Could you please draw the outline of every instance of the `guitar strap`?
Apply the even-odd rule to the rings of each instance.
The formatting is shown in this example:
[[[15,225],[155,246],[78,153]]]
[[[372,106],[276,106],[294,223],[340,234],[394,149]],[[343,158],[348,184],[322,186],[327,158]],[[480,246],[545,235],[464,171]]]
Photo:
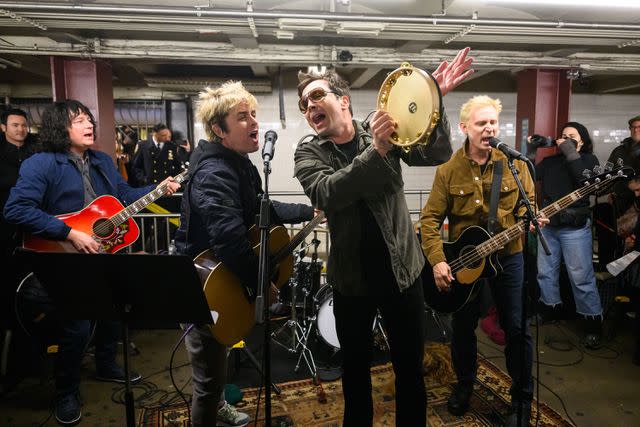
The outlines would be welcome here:
[[[500,189],[503,170],[503,163],[501,159],[500,161],[495,161],[493,165],[493,176],[490,199],[489,218],[488,216],[487,230],[492,237],[498,228],[497,211],[500,195]]]

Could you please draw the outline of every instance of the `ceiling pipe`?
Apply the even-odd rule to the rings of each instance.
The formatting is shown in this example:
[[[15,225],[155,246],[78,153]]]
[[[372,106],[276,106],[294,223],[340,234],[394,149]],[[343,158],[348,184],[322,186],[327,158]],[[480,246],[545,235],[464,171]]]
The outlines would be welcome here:
[[[17,61],[13,61],[8,59],[2,58],[0,58],[0,65],[5,65],[3,64],[9,65],[16,68],[22,68],[22,66],[21,62]],[[3,67],[6,68],[6,66]]]
[[[380,14],[369,14],[306,12],[282,11],[267,11],[253,12],[238,10],[207,10],[192,8],[169,8],[137,7],[118,5],[114,6],[52,4],[26,3],[20,4],[0,2],[0,8],[32,12],[43,11],[58,11],[70,13],[81,11],[111,13],[150,14],[155,15],[234,18],[275,19],[283,18],[304,19],[323,19],[331,21],[372,21],[390,23],[423,24],[436,25],[440,24],[469,25],[473,24],[480,25],[557,28],[590,29],[611,29],[638,32],[638,23],[621,24],[607,23],[592,23],[561,21],[536,20],[498,19],[477,19],[462,17],[444,17],[435,15],[430,17],[400,16],[392,16]]]

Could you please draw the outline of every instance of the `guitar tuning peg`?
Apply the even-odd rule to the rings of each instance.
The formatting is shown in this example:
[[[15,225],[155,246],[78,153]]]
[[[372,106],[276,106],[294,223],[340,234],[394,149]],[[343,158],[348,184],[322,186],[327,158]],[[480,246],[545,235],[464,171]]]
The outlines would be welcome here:
[[[616,162],[618,167],[622,167],[624,166],[624,162],[622,158],[617,158]]]
[[[597,165],[593,167],[593,172],[597,175],[601,174],[603,171],[603,169],[601,165]]]
[[[611,162],[607,161],[604,166],[604,170],[608,172],[609,171],[613,170],[614,166],[615,165]]]
[[[592,171],[588,169],[584,169],[582,173],[582,177],[583,176],[587,179],[588,179],[592,177]]]

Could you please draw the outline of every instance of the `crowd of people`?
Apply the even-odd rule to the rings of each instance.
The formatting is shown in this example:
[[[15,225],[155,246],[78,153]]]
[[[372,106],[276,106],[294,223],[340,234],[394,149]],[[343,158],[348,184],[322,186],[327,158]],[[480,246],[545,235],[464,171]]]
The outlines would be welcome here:
[[[312,205],[273,202],[273,223],[294,223],[312,220],[315,208],[326,214],[331,240],[326,279],[332,286],[337,336],[341,344],[345,426],[371,426],[374,420],[370,368],[372,357],[374,316],[381,313],[389,340],[390,356],[396,378],[396,426],[426,426],[427,396],[422,372],[425,335],[425,301],[422,277],[425,267],[439,292],[446,296],[457,279],[444,249],[441,230],[446,219],[449,224],[448,240],[453,241],[472,225],[488,229],[491,236],[517,224],[527,211],[511,168],[512,161],[528,200],[534,204],[536,183],[527,164],[493,147],[499,132],[500,100],[484,95],[471,97],[460,109],[458,127],[465,137],[463,147],[452,152],[449,118],[444,110],[427,144],[406,151],[389,142],[398,122],[387,111],[377,110],[365,121],[354,118],[348,82],[331,69],[321,74],[299,74],[298,108],[315,134],[298,142],[292,170]],[[257,99],[237,81],[201,91],[196,114],[208,136],[193,148],[172,141],[172,131],[164,124],[155,125],[147,140],[139,141],[133,128],[119,127],[118,164],[106,154],[94,149],[96,121],[88,107],[75,100],[56,102],[45,111],[37,140],[28,131],[28,115],[17,108],[3,111],[0,150],[3,255],[9,257],[20,244],[19,230],[53,240],[67,241],[80,253],[98,253],[101,247],[94,237],[68,226],[58,215],[79,211],[101,195],[113,195],[126,205],[162,185],[170,195],[181,187],[173,179],[188,163],[189,179],[182,192],[180,225],[175,236],[177,253],[192,257],[209,248],[244,285],[251,300],[258,289],[258,258],[246,233],[256,219],[263,191],[261,177],[247,155],[259,151]],[[585,198],[550,219],[539,215],[529,232],[541,231],[552,254],[547,255],[539,245],[537,261],[541,312],[550,313],[561,305],[559,272],[564,262],[578,313],[584,320],[584,346],[597,349],[602,343],[603,306],[598,293],[592,259],[592,212]],[[533,395],[532,339],[527,327],[522,327],[525,246],[520,238],[509,241],[497,251],[498,274],[487,281],[506,339],[505,354],[509,376],[512,411],[506,422],[507,426],[528,425]],[[193,393],[191,420],[194,426],[246,425],[250,418],[227,403],[224,394],[229,348],[215,339],[207,325],[182,325],[192,371]],[[536,212],[579,187],[583,171],[598,164],[589,130],[579,122],[567,122],[556,141],[557,151],[534,166],[541,194]],[[67,320],[60,325],[59,349],[55,366],[55,416],[60,424],[75,424],[81,419],[80,365],[90,334],[89,321]],[[482,310],[479,301],[471,300],[453,314],[451,352],[457,383],[446,405],[452,415],[461,416],[468,410],[477,372],[477,342],[475,331]],[[402,165],[438,166],[430,193],[421,213],[419,242],[405,201]],[[123,382],[125,373],[115,361],[118,326],[115,322],[98,322],[96,329],[96,379]],[[619,239],[624,250],[639,250],[640,178],[616,186],[610,201],[618,213],[636,214],[632,227]],[[443,97],[473,73],[466,48],[451,61],[442,63],[433,74]],[[627,166],[640,170],[640,115],[629,120],[630,136],[611,152],[610,161],[621,158]],[[24,273],[15,263],[10,279],[17,284]],[[640,364],[640,340],[633,361]],[[141,377],[133,371],[131,381]]]

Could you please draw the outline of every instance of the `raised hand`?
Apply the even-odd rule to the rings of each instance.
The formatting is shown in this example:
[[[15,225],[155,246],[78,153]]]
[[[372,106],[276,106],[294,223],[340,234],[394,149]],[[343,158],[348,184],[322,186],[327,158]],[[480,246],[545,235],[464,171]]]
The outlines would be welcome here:
[[[443,97],[476,71],[470,68],[475,58],[471,57],[466,58],[471,48],[467,47],[458,52],[455,58],[451,62],[443,61],[432,74],[439,86]]]

